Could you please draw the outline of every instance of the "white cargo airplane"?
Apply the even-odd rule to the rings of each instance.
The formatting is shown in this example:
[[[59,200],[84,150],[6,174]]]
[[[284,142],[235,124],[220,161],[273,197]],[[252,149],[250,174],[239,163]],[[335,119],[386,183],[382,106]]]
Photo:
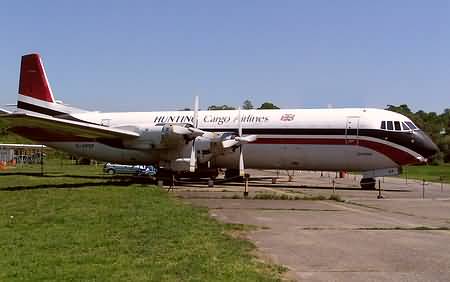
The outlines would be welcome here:
[[[155,164],[160,168],[176,172],[198,172],[207,168],[226,168],[230,172],[243,174],[244,167],[259,169],[286,169],[332,171],[363,171],[362,188],[374,188],[374,177],[399,174],[401,166],[423,162],[439,150],[425,133],[415,126],[410,119],[400,114],[384,110],[367,108],[251,110],[198,111],[198,99],[195,103],[194,111],[146,112],[107,112],[87,111],[67,106],[55,100],[39,54],[29,54],[22,57],[21,65],[17,111],[1,115],[1,119],[7,122],[9,130],[32,140],[72,154],[105,161],[124,164]]]

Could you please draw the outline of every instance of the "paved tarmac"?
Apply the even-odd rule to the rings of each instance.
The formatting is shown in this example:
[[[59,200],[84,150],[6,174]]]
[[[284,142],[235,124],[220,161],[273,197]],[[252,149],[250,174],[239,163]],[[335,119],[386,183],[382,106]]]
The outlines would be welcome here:
[[[261,227],[248,233],[248,239],[254,242],[263,258],[290,268],[287,278],[302,281],[450,281],[450,185],[430,184],[423,186],[421,182],[396,178],[381,179],[382,195],[384,199],[377,199],[378,191],[363,191],[358,188],[359,177],[350,175],[342,179],[335,179],[335,173],[296,172],[293,181],[289,182],[286,172],[277,179],[277,183],[273,185],[270,178],[251,179],[250,184],[250,194],[248,199],[242,199],[243,184],[221,184],[209,189],[203,184],[179,186],[175,189],[175,194],[198,206],[208,207],[212,216],[223,222],[249,224]],[[255,200],[254,196],[268,195],[296,197],[316,198],[320,196],[328,197],[333,194],[333,180],[335,180],[335,193],[345,202],[326,200]],[[277,176],[277,171],[256,171],[250,171],[252,176]]]

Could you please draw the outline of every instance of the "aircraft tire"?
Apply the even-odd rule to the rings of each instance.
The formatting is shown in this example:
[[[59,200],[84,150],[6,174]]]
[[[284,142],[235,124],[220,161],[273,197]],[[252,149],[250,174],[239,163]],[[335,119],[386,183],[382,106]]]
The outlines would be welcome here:
[[[361,189],[368,190],[372,190],[376,189],[376,179],[374,178],[362,178],[360,182]]]
[[[226,169],[225,174],[225,179],[230,178],[234,178],[239,177],[239,170],[237,169]]]

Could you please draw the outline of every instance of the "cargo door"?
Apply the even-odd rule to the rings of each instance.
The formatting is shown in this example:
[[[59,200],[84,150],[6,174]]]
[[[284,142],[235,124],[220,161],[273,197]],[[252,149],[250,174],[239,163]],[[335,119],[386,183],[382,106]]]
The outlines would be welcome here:
[[[345,143],[349,145],[359,145],[359,127],[360,117],[358,116],[351,116],[347,118],[345,132]]]

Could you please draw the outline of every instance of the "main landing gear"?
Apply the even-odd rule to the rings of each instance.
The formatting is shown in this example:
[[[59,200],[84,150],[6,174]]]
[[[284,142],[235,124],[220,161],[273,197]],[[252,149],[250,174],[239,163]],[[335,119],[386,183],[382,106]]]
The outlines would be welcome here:
[[[373,190],[376,189],[376,179],[374,178],[362,178],[360,182],[361,189],[369,190]]]
[[[361,189],[373,190],[376,189],[376,181],[375,177],[394,176],[399,175],[401,172],[401,167],[392,167],[394,168],[375,169],[377,170],[365,171],[363,172],[363,176],[360,182]]]

